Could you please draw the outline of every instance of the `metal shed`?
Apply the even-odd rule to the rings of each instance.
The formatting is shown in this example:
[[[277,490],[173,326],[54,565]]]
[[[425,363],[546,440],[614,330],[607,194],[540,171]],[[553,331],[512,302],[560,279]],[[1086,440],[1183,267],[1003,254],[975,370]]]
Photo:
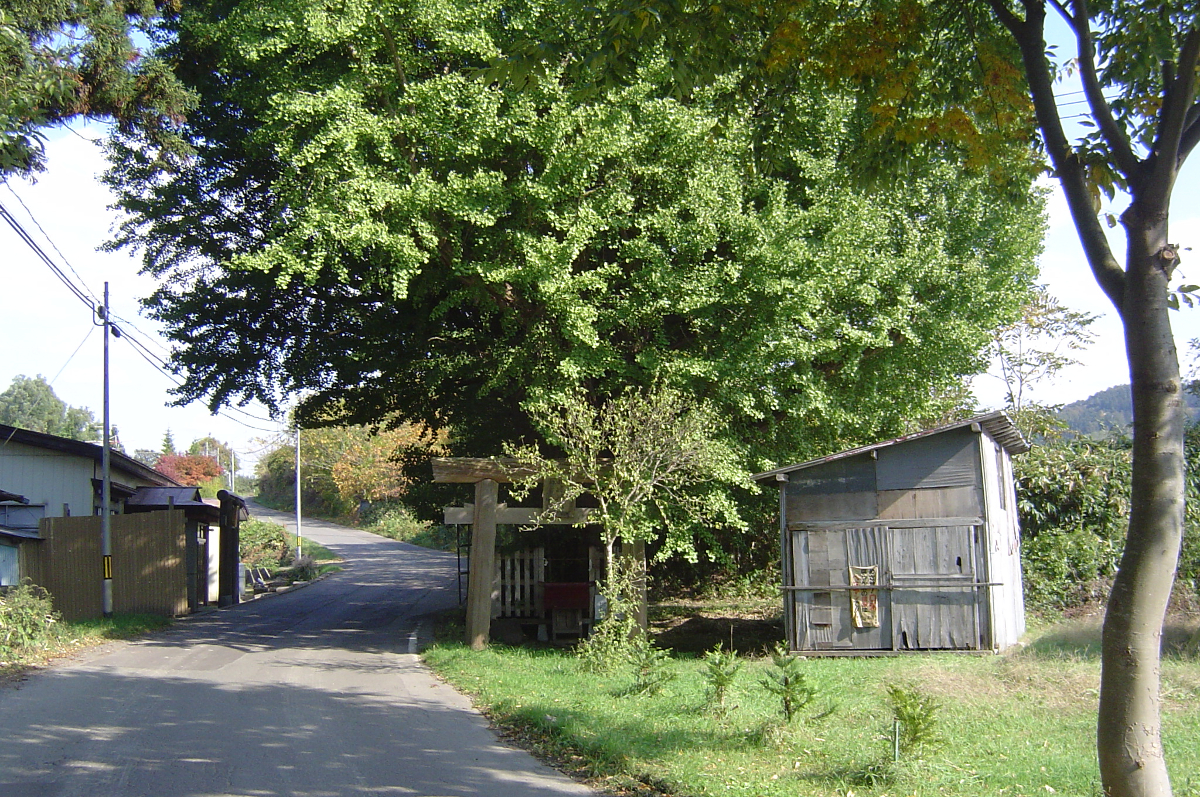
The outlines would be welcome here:
[[[756,482],[779,485],[782,570],[786,633],[790,650],[811,655],[865,655],[924,650],[1002,650],[1017,642],[1025,628],[1018,525],[1011,457],[1030,448],[1004,412],[993,412],[941,427],[755,475]]]

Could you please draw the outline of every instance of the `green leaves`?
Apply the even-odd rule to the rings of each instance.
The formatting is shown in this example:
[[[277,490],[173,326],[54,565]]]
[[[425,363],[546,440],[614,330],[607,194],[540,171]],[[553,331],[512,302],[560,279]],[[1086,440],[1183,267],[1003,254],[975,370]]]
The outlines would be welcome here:
[[[40,129],[82,116],[111,118],[126,131],[139,131],[161,154],[177,156],[185,152],[175,130],[193,101],[158,58],[140,52],[133,42],[134,30],[151,30],[159,13],[152,3],[72,0],[14,0],[0,10],[0,176],[37,171],[44,167]]]
[[[306,0],[208,0],[175,19],[170,54],[203,102],[185,130],[197,156],[167,178],[135,137],[119,136],[113,179],[131,216],[123,242],[144,247],[147,269],[164,280],[149,306],[173,331],[186,381],[180,399],[276,401],[281,391],[306,391],[302,418],[368,423],[396,412],[434,428],[453,427],[458,452],[494,455],[506,441],[539,437],[530,414],[581,387],[598,402],[655,382],[713,405],[723,420],[715,433],[748,468],[759,469],[896,432],[931,405],[930,396],[979,368],[989,329],[1014,315],[1034,271],[1041,201],[1028,193],[1014,206],[987,179],[967,174],[951,159],[914,166],[902,184],[864,189],[844,178],[844,159],[859,133],[853,97],[797,80],[793,92],[740,95],[745,72],[727,71],[680,101],[669,88],[675,64],[661,54],[642,60],[631,79],[582,101],[567,65],[525,91],[475,80],[478,68],[518,33],[564,22],[556,9],[426,0],[350,8],[335,20]]]

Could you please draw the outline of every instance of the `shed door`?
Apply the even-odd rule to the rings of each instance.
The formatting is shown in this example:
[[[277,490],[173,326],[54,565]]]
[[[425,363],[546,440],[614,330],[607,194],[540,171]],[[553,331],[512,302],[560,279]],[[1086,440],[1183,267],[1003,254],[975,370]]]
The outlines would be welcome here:
[[[19,551],[18,547],[0,544],[0,586],[10,586],[18,584],[20,580],[19,567]]]
[[[802,528],[792,532],[793,585],[807,588],[792,592],[794,637],[791,643],[794,650],[876,650],[892,648],[892,622],[887,591],[878,589],[852,590],[851,578],[857,578],[860,584],[872,580],[880,586],[889,582],[886,549],[887,528],[881,527],[829,529]]]
[[[890,562],[893,586],[891,597],[894,637],[897,649],[906,650],[929,649],[976,649],[980,647],[980,621],[977,590],[973,585],[980,570],[976,528],[972,526],[944,526],[938,527],[891,529]]]

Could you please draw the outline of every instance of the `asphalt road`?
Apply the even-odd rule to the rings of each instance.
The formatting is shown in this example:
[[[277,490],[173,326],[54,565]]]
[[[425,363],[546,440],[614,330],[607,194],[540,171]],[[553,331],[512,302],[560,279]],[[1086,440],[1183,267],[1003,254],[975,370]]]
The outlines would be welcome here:
[[[456,604],[455,557],[322,522],[305,520],[302,531],[346,559],[345,570],[304,588],[180,621],[168,631],[39,673],[16,687],[0,688],[0,794],[4,797],[132,796],[159,797],[240,797],[376,795],[533,797],[594,794],[523,753],[501,744],[466,699],[433,677],[414,653],[422,615]]]

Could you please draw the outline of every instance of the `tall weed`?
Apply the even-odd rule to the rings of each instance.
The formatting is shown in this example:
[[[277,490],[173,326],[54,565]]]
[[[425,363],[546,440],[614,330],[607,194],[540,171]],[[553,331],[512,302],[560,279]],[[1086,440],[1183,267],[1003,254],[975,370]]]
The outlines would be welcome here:
[[[54,625],[62,618],[53,609],[51,596],[45,589],[25,581],[21,585],[5,588],[0,593],[0,655],[7,659],[32,650],[45,648],[52,638]]]

